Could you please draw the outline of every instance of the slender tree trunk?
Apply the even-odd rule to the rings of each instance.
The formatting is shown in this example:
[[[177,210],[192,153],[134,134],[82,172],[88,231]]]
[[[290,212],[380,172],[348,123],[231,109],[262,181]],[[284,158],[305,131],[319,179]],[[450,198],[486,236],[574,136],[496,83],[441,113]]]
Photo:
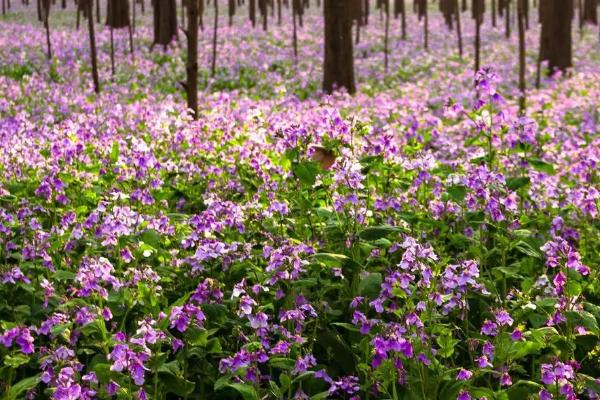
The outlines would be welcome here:
[[[463,45],[462,38],[460,10],[459,6],[459,2],[458,0],[454,0],[454,10],[456,21],[456,26],[458,42],[459,56],[461,60],[463,56]]]
[[[251,20],[252,26],[253,27],[257,26],[256,25],[256,0],[249,0],[249,19]]]
[[[97,58],[95,31],[93,15],[93,0],[79,0],[87,2],[88,18],[88,28],[89,32],[90,48],[92,68],[92,75],[94,86],[94,90],[98,95],[100,92],[100,86],[98,73]]]
[[[80,27],[81,10],[80,3],[78,3],[77,7],[76,16],[76,30],[78,31]],[[84,0],[79,0],[79,2],[83,1],[86,1]]]
[[[110,48],[111,68],[111,75],[115,76],[115,69],[114,50],[114,44],[113,29],[111,25],[110,30]]]
[[[282,22],[282,5],[281,1],[283,0],[277,0],[277,15],[278,25],[281,26]]]
[[[492,25],[495,28],[497,26],[496,19],[496,0],[492,0],[491,7]]]
[[[541,34],[542,40],[540,48],[540,53],[541,61],[548,60],[550,74],[554,73],[557,69],[565,72],[568,68],[572,66],[572,34],[573,0],[544,0],[540,2],[542,21],[542,27]]]
[[[297,63],[298,54],[297,35],[296,11],[296,8],[293,6],[292,5],[293,33],[293,39],[292,37],[293,42],[294,62]]]
[[[475,70],[476,74],[479,71],[480,67],[480,39],[481,21],[481,17],[478,15],[476,15],[475,20],[476,29],[475,36]]]
[[[401,38],[405,41],[407,36],[406,33],[406,7],[405,0],[400,0],[402,9],[401,16]]]
[[[427,0],[422,0],[424,3],[424,49],[428,51],[429,45],[428,41],[429,42],[428,38],[429,34],[428,31],[428,7]]]
[[[215,77],[216,71],[217,46],[218,24],[218,14],[219,16],[218,0],[214,0],[214,16],[213,39],[212,48],[211,71],[211,76]]]
[[[323,90],[329,94],[337,87],[345,87],[351,94],[355,92],[353,47],[352,38],[352,21],[350,9],[347,5],[345,0],[324,0],[324,7],[325,31],[325,44],[324,69]]]
[[[51,8],[50,1],[51,0],[43,0],[44,18],[44,26],[46,31],[47,51],[47,57],[49,61],[52,57],[52,48],[50,35],[49,22],[50,6]]]
[[[101,18],[100,9],[100,0],[96,0],[96,11],[97,23],[100,23]]]
[[[389,6],[389,0],[384,0],[383,7],[384,7],[385,17],[384,41],[384,69],[386,76],[388,71],[389,59],[389,21],[390,17]]]
[[[132,62],[135,62],[134,44],[133,41],[133,31],[135,22],[135,0],[132,0],[132,4],[133,8],[132,12],[133,14],[133,21],[130,20],[128,26],[128,30],[130,46],[130,51],[132,58]]]
[[[198,120],[198,95],[197,91],[198,79],[198,26],[199,22],[198,13],[198,4],[197,0],[193,0],[188,3],[188,28],[186,32],[186,36],[188,41],[188,49],[186,71],[187,69],[187,82],[185,86],[187,94],[187,105],[191,115],[194,120]]]
[[[525,36],[525,26],[524,3],[525,0],[517,0],[517,14],[518,24],[519,46],[519,89],[520,93],[519,100],[519,107],[521,112],[524,112],[526,107],[526,89],[525,72],[526,64],[525,55],[526,51]]]
[[[505,34],[506,38],[510,38],[511,34],[510,19],[510,9],[511,1],[509,0],[505,0]]]
[[[136,0],[131,0],[132,6],[132,18],[131,23],[130,25],[133,31],[134,32],[135,32],[136,26]]]

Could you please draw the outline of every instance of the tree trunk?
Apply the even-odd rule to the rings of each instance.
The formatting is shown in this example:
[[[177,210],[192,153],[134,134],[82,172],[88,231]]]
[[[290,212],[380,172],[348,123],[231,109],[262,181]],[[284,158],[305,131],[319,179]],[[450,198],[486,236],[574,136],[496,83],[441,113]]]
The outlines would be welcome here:
[[[256,25],[256,0],[249,0],[249,19],[251,20],[252,26],[253,27],[257,26]]]
[[[191,115],[194,120],[198,120],[198,96],[197,92],[198,78],[198,26],[199,22],[198,13],[199,9],[197,0],[193,0],[188,3],[188,28],[186,32],[186,36],[188,41],[188,49],[186,69],[187,73],[187,82],[185,86],[187,97],[187,106]]]
[[[282,5],[281,1],[283,0],[277,0],[277,15],[278,25],[281,26],[282,22]]]
[[[157,44],[162,45],[166,48],[167,45],[170,44],[177,34],[177,9],[175,0],[153,0],[152,2],[154,9],[153,21],[154,31],[154,38],[152,46]]]
[[[427,0],[421,0],[423,4],[424,14],[424,49],[428,51],[428,34],[429,36],[428,27],[428,7]]]
[[[115,29],[125,28],[125,27],[129,26],[129,2],[121,0],[107,0],[106,25]]]
[[[475,23],[476,30],[475,31],[475,73],[479,72],[480,66],[480,46],[481,36],[480,38],[481,25],[483,18],[483,0],[473,0],[472,8],[473,7],[472,13]]]
[[[236,0],[228,0],[228,18],[229,16],[228,22],[229,26],[232,26],[233,24],[233,18],[235,14],[236,6]]]
[[[598,4],[598,0],[584,0],[583,11],[583,22],[592,24],[597,25],[598,23],[598,16],[597,12]]]
[[[98,95],[100,92],[100,86],[98,73],[97,58],[96,42],[95,35],[95,31],[93,15],[93,0],[79,0],[87,3],[88,27],[89,32],[90,48],[92,68],[92,75],[94,86],[94,90]]]
[[[507,39],[509,39],[511,35],[510,16],[510,9],[511,1],[509,0],[505,0],[505,35]]]
[[[259,10],[262,18],[263,26],[263,30],[266,31],[268,30],[268,17],[267,0],[258,0]]]
[[[407,36],[406,33],[406,9],[405,0],[400,0],[401,5],[402,9],[401,20],[401,38],[405,41]]]
[[[337,86],[339,88],[344,87],[351,94],[355,92],[353,47],[352,40],[352,20],[350,10],[346,5],[346,0],[324,0],[325,35],[324,75],[323,84],[323,90],[328,93],[332,93]]]
[[[292,6],[293,32],[293,39],[292,37],[293,43],[294,61],[296,64],[298,56],[297,35],[296,13],[296,8]]]
[[[219,13],[218,4],[218,0],[214,0],[214,16],[213,39],[212,48],[211,71],[211,76],[215,77],[216,71],[217,46],[218,24],[218,19]]]
[[[462,37],[461,22],[459,4],[458,0],[454,0],[454,10],[456,21],[456,26],[458,42],[459,56],[461,60],[463,56],[463,48]]]
[[[526,93],[525,70],[526,67],[525,62],[525,55],[526,51],[525,44],[525,17],[524,2],[527,0],[517,0],[517,16],[518,24],[519,46],[519,89],[520,93],[519,100],[519,107],[521,112],[524,112],[526,107]]]
[[[384,41],[384,69],[386,76],[388,71],[389,59],[389,48],[388,44],[389,40],[389,25],[390,13],[389,0],[384,0],[383,7],[384,7],[385,17]]]
[[[109,27],[110,31],[110,49],[111,69],[111,75],[115,76],[115,69],[114,50],[114,45],[113,28],[111,27]]]
[[[52,50],[49,25],[50,4],[50,0],[43,0],[44,27],[46,32],[47,52],[47,57],[49,61],[52,57]]]
[[[495,28],[497,26],[496,19],[496,0],[490,0],[492,1],[491,6],[492,24],[492,26]]]
[[[573,14],[573,0],[545,0],[540,2],[542,22],[540,53],[540,61],[549,61],[549,73],[551,74],[557,69],[565,72],[567,68],[572,67],[572,39],[571,26]]]

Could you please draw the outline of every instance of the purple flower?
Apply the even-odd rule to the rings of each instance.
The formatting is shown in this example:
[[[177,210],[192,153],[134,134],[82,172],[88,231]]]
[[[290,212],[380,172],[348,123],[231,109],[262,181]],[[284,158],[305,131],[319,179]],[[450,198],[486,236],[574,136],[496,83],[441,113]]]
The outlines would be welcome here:
[[[489,320],[485,320],[483,324],[481,329],[481,333],[488,336],[496,336],[497,334],[497,328],[498,328],[497,324]]]
[[[457,380],[464,381],[468,380],[472,377],[473,373],[470,371],[463,368],[461,368],[458,372],[456,378]]]

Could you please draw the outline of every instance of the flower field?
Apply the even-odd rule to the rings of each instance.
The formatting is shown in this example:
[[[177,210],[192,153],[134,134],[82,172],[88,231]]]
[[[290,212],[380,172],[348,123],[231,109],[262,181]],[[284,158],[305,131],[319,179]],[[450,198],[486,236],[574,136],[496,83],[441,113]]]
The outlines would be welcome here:
[[[0,22],[0,399],[337,399],[444,400],[599,399],[600,391],[600,50],[596,26],[574,32],[573,68],[566,74],[542,78],[540,90],[533,89],[540,29],[532,22],[527,38],[528,110],[519,113],[515,33],[508,39],[486,20],[482,34],[482,69],[474,74],[470,57],[475,33],[470,17],[464,12],[465,57],[458,58],[455,38],[437,13],[429,17],[429,50],[424,52],[422,22],[408,12],[408,39],[400,40],[400,20],[390,20],[389,67],[385,70],[380,16],[375,10],[354,49],[357,93],[321,93],[323,17],[318,9],[309,9],[298,32],[298,58],[295,62],[288,19],[264,32],[239,15],[220,27],[215,77],[210,75],[212,9],[207,10],[204,31],[199,32],[199,120],[190,119],[178,84],[185,76],[184,40],[151,50],[152,10],[138,16],[133,56],[126,30],[115,30],[116,72],[111,75],[108,27],[97,25],[98,57],[102,93],[92,93],[86,25],[75,30],[73,9],[51,14],[54,57],[46,61],[46,33],[33,8],[19,3]]]

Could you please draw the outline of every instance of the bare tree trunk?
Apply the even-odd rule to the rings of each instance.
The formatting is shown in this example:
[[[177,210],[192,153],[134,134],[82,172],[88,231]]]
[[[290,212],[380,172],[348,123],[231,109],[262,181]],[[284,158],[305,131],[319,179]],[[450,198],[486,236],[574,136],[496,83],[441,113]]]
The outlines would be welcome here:
[[[187,82],[185,86],[187,97],[187,106],[193,119],[198,120],[198,96],[197,92],[198,78],[198,28],[199,22],[198,13],[199,9],[197,0],[193,0],[188,3],[188,28],[186,32],[186,36],[188,41],[188,49],[186,69],[187,73]]]
[[[249,0],[249,19],[251,20],[252,26],[253,27],[257,26],[256,25],[256,0]]]
[[[329,94],[337,87],[345,87],[351,94],[355,92],[353,47],[352,40],[352,21],[350,9],[346,4],[346,0],[324,0],[324,7],[325,31],[325,46],[324,69],[323,90]]]
[[[47,51],[47,57],[49,61],[52,57],[52,50],[49,25],[50,4],[50,0],[43,0],[44,22],[44,27],[46,31]]]
[[[572,38],[571,27],[573,15],[573,0],[545,0],[539,4],[542,9],[542,28],[541,33],[542,39],[540,49],[540,56],[541,61],[548,60],[549,64],[549,73],[551,74],[557,69],[565,72],[567,68],[572,67]]]
[[[510,38],[511,34],[510,21],[510,0],[505,0],[505,34],[506,38]]]
[[[461,14],[459,6],[459,2],[458,0],[454,0],[454,10],[456,21],[456,27],[458,40],[459,56],[461,60],[463,56],[463,44],[462,40],[461,21],[460,14]]]
[[[297,34],[296,13],[296,9],[293,5],[292,7],[293,31],[293,40],[294,62],[297,63],[298,53],[297,38]]]
[[[96,11],[97,23],[100,23],[101,16],[100,11],[100,0],[96,0]]]
[[[233,18],[235,14],[236,4],[236,0],[228,0],[228,18],[229,16],[228,22],[229,26],[232,26],[233,24]]]
[[[390,17],[389,6],[389,0],[382,0],[384,1],[383,5],[385,14],[384,45],[384,70],[386,75],[387,75],[389,60],[389,48],[388,44],[389,40],[389,21]]]
[[[98,73],[97,58],[95,31],[93,15],[93,0],[78,0],[87,2],[88,18],[88,25],[90,45],[91,55],[92,70],[92,74],[94,86],[94,90],[98,95],[100,92],[100,86]]]
[[[214,0],[214,16],[213,39],[212,48],[211,71],[211,76],[215,77],[216,71],[217,46],[218,24],[218,17],[219,13],[218,4],[218,0]]]
[[[282,6],[281,1],[283,0],[277,0],[277,13],[278,25],[281,26],[282,22]]]
[[[401,12],[401,36],[402,40],[406,40],[407,35],[406,34],[406,7],[405,0],[399,0],[400,2],[402,11]]]
[[[476,74],[479,71],[480,67],[480,38],[481,22],[481,18],[479,14],[477,14],[475,18],[476,31],[475,34],[475,70]]]
[[[111,75],[115,76],[115,69],[114,50],[114,46],[113,29],[111,25],[110,30],[110,48],[111,68]]]
[[[429,33],[428,32],[428,7],[427,0],[422,0],[424,3],[424,49],[428,51],[428,37]]]
[[[525,47],[525,26],[524,3],[525,0],[517,0],[517,13],[518,23],[519,45],[519,89],[520,93],[519,100],[519,108],[522,113],[526,110],[526,99],[525,62],[526,62],[525,57],[526,48]]]
[[[492,1],[491,6],[492,24],[493,27],[495,28],[497,24],[496,21],[496,0],[490,0]]]

